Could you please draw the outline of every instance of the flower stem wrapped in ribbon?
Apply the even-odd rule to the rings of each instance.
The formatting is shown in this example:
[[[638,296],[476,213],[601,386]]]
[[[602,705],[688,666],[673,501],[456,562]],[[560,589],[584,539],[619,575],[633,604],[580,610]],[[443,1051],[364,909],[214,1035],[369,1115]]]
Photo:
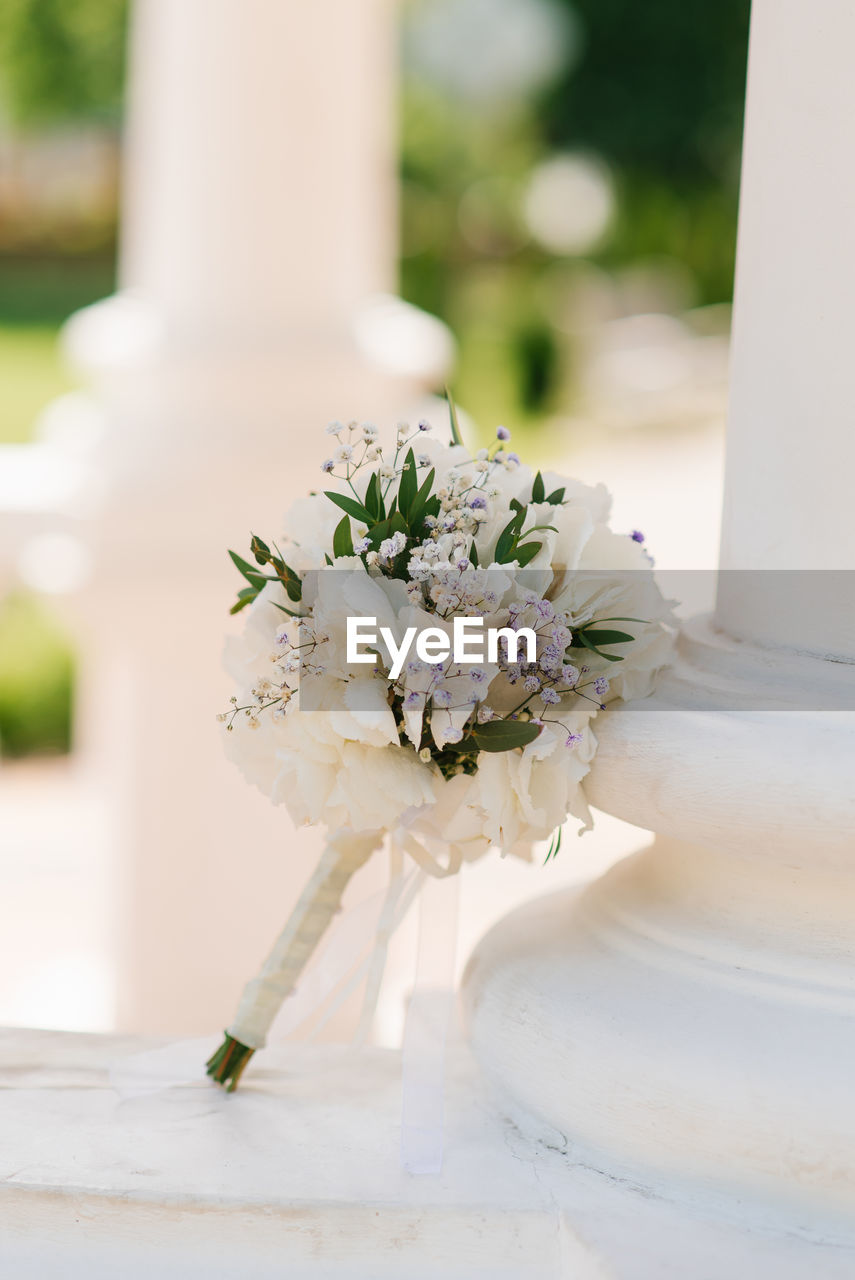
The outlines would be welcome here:
[[[494,848],[526,858],[571,815],[590,826],[583,782],[597,745],[590,725],[612,700],[646,696],[670,653],[670,609],[656,586],[641,534],[617,534],[608,527],[609,498],[606,489],[527,469],[507,446],[509,432],[499,427],[494,447],[471,454],[463,447],[452,403],[449,445],[433,440],[428,422],[398,425],[394,449],[384,450],[375,425],[330,423],[332,454],[321,466],[330,487],[294,503],[277,544],[252,537],[249,559],[230,553],[245,583],[231,612],[249,611],[243,635],[230,641],[226,658],[240,690],[221,716],[230,752],[250,780],[287,808],[295,822],[325,825],[334,834],[260,974],[248,984],[224,1043],[207,1065],[209,1075],[232,1090],[338,910],[348,881],[387,837],[429,874],[447,875]],[[499,638],[479,659],[463,661],[450,644],[459,618],[475,619]],[[388,644],[370,644],[356,663],[346,642],[349,618],[371,619]],[[420,632],[433,635],[434,655],[406,647]]]

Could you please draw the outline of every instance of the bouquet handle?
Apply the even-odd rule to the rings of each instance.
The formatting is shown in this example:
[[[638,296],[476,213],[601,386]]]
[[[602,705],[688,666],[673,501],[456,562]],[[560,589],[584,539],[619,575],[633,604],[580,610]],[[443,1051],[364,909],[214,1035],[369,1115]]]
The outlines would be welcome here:
[[[236,1088],[243,1070],[256,1050],[264,1047],[269,1029],[284,1001],[294,990],[305,967],[341,906],[345,891],[352,877],[365,863],[382,842],[383,832],[355,833],[341,829],[330,837],[315,871],[307,883],[287,923],[277,939],[258,975],[247,984],[242,995],[234,1022],[227,1029],[223,1043],[206,1064],[207,1075],[231,1092]]]

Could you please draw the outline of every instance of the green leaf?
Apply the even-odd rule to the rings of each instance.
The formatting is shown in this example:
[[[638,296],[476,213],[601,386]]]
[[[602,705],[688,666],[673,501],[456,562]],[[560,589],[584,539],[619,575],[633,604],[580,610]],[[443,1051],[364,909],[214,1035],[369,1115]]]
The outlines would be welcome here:
[[[517,544],[514,550],[513,558],[518,561],[520,568],[525,567],[537,554],[541,549],[543,544],[539,542],[528,542],[521,544]]]
[[[272,601],[275,607],[292,618],[299,618],[305,616],[290,610],[286,607],[274,601]]]
[[[372,520],[381,520],[385,518],[385,511],[378,473],[373,471],[366,490],[365,501],[365,507],[369,511]]]
[[[437,514],[431,510],[434,500],[431,496],[431,491],[435,476],[435,469],[431,468],[425,480],[419,488],[411,503],[407,516],[410,529],[414,529],[424,518],[428,514]],[[439,501],[436,497],[436,508],[439,509]]]
[[[268,581],[278,580],[284,587],[288,595],[292,600],[299,601],[302,597],[302,584],[301,580],[294,570],[279,557],[271,557],[271,562],[276,570],[276,577],[267,578]]]
[[[325,563],[328,567],[332,567],[333,561],[329,554],[325,552]]]
[[[477,548],[474,541],[470,544],[469,553],[469,559],[474,568],[479,568],[479,560]]]
[[[455,405],[448,387],[445,387],[445,395],[449,406],[450,424],[452,443],[456,445],[462,445],[463,443],[456,411]]]
[[[473,728],[472,735],[481,751],[500,752],[522,747],[535,740],[540,735],[540,726],[525,721],[493,720]]]
[[[395,511],[390,516],[388,522],[390,533],[401,532],[409,537],[409,530],[407,522],[399,511]]]
[[[230,550],[228,554],[239,571],[242,575],[257,591],[261,590],[267,580],[265,576],[261,574],[251,565],[236,553]]]
[[[584,631],[580,631],[575,633],[574,639],[571,648],[577,648],[581,646],[595,653],[599,656],[608,661],[613,662],[622,661],[621,657],[608,654],[602,651],[593,643],[587,638]]]
[[[253,534],[250,546],[251,551],[259,565],[265,565],[271,561],[271,554],[270,549],[265,542]]]
[[[562,827],[559,826],[553,834],[551,838],[547,854],[544,865],[558,854],[561,846],[562,836]]]
[[[417,495],[419,487],[418,482],[416,461],[412,448],[410,448],[404,460],[404,469],[401,476],[398,493],[398,507],[404,517],[408,517],[413,502]]]
[[[231,615],[235,615],[257,598],[258,592],[255,588],[250,586],[239,591],[237,600],[231,607],[229,611]]]
[[[622,631],[615,630],[586,629],[576,634],[587,637],[594,645],[607,645],[633,642],[635,637]]]
[[[469,736],[456,743],[448,743],[443,745],[443,751],[445,751],[461,755],[467,754],[472,755],[476,754],[479,749],[473,738]],[[429,744],[432,739],[428,739]]]
[[[546,498],[546,502],[552,505],[559,505],[564,502],[565,491],[565,487],[556,489]]]
[[[375,523],[368,529],[367,536],[371,544],[372,549],[376,550],[382,541],[389,536],[390,530],[390,521],[387,519],[382,521]]]
[[[498,539],[494,559],[499,563],[506,563],[514,559],[513,552],[526,512],[524,507],[517,511],[501,532]]]
[[[542,503],[545,499],[545,488],[542,475],[539,470],[534,479],[532,489],[532,496],[531,501],[534,503]]]
[[[353,556],[354,552],[349,516],[345,514],[335,529],[333,536],[333,554],[335,558],[347,556]]]
[[[342,510],[362,523],[369,524],[373,523],[374,518],[364,505],[349,497],[325,490],[325,495]]]

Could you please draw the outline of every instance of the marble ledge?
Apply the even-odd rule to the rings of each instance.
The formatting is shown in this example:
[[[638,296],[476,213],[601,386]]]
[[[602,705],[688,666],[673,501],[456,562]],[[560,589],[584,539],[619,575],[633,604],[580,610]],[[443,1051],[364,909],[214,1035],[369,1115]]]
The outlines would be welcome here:
[[[777,1280],[803,1280],[821,1270],[824,1280],[841,1280],[854,1274],[855,1256],[848,1249],[752,1232],[736,1219],[709,1216],[697,1204],[669,1202],[585,1165],[559,1134],[550,1146],[530,1143],[510,1121],[501,1118],[463,1044],[450,1051],[446,1088],[446,1155],[442,1175],[417,1177],[400,1170],[400,1059],[396,1053],[339,1046],[276,1046],[255,1060],[237,1095],[226,1095],[202,1079],[146,1093],[120,1095],[110,1082],[132,1055],[157,1050],[158,1043],[126,1037],[11,1030],[0,1033],[0,1270],[18,1280],[136,1280],[141,1277],[258,1280],[279,1276],[334,1280],[427,1280],[442,1274],[443,1280],[671,1280],[775,1276]],[[187,1060],[201,1063],[207,1044],[186,1045]]]

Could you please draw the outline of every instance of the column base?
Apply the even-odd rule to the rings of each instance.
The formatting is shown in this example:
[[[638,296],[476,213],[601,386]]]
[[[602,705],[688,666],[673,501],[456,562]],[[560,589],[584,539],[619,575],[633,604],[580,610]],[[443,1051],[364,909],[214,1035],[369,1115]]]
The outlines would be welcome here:
[[[675,669],[651,701],[611,711],[596,724],[600,747],[587,791],[594,805],[664,835],[580,893],[553,895],[508,916],[478,945],[463,984],[469,1034],[476,1056],[499,1088],[504,1109],[535,1135],[557,1130],[600,1168],[671,1197],[694,1197],[763,1226],[849,1237],[855,1208],[855,981],[855,932],[851,912],[855,865],[855,807],[850,778],[855,749],[853,712],[736,711],[739,691],[722,677],[729,642],[699,622],[683,638]],[[780,661],[781,679],[797,664],[802,685],[829,664],[794,658]],[[691,705],[704,683],[721,689],[721,709]],[[737,645],[740,671],[762,656]],[[714,682],[697,660],[706,653]]]

